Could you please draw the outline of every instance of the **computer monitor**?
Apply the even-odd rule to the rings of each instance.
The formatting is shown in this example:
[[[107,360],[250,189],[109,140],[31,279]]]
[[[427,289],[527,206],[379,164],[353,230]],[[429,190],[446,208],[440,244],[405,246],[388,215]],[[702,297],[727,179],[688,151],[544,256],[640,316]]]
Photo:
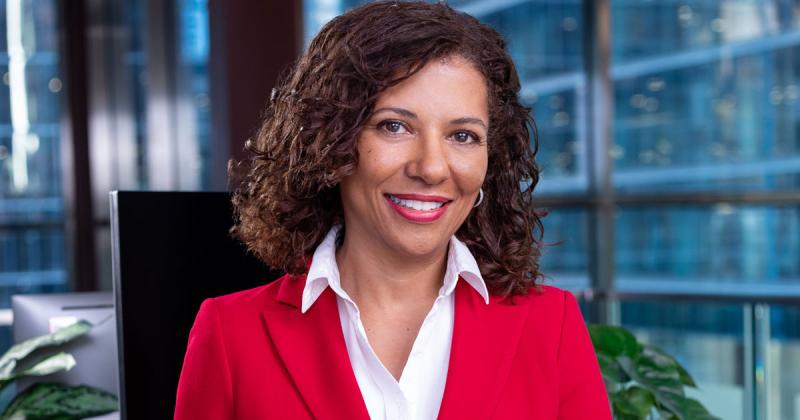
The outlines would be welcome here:
[[[75,385],[86,384],[118,395],[118,370],[116,324],[112,292],[90,292],[83,293],[14,295],[12,299],[14,341],[18,343],[33,337],[51,333],[82,319],[93,324],[93,328],[84,336],[56,347],[71,354],[76,359],[76,364],[71,370],[47,376],[45,380]],[[42,378],[36,380],[23,378],[18,381],[18,389],[23,389]]]
[[[206,298],[263,285],[279,277],[280,273],[271,271],[228,233],[233,219],[229,193],[197,192],[120,192],[111,192],[111,221],[114,288],[118,329],[120,368],[120,406],[122,419],[152,419],[173,418],[177,386],[191,326],[202,301]]]

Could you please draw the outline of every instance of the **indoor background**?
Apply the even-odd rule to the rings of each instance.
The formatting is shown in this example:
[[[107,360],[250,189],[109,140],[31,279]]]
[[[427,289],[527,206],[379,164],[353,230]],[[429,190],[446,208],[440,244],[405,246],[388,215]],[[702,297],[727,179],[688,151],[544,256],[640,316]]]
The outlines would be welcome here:
[[[675,356],[697,380],[700,389],[692,392],[713,414],[725,419],[800,419],[800,0],[453,0],[448,2],[504,33],[522,81],[522,98],[533,110],[539,133],[541,177],[536,200],[550,212],[544,220],[546,248],[541,262],[550,284],[573,290],[582,300],[588,322],[618,323]],[[345,0],[274,1],[172,0],[0,0],[0,308],[9,308],[11,294],[111,289],[111,261],[108,197],[109,190],[225,190],[227,159],[242,156],[242,146],[255,127],[275,79],[326,21],[362,2]],[[0,309],[0,353],[11,344],[11,310]]]

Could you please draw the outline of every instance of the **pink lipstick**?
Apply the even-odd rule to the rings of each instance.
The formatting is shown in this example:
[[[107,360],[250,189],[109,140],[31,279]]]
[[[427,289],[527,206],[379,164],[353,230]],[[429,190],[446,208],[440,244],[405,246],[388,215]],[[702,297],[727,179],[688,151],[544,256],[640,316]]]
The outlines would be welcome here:
[[[418,223],[430,223],[435,221],[441,217],[446,211],[451,201],[444,197],[413,194],[385,194],[384,196],[388,204],[401,216],[410,221]],[[427,209],[416,209],[398,202],[409,201],[423,202],[425,207],[430,207],[430,203],[438,204],[442,203],[439,207]]]

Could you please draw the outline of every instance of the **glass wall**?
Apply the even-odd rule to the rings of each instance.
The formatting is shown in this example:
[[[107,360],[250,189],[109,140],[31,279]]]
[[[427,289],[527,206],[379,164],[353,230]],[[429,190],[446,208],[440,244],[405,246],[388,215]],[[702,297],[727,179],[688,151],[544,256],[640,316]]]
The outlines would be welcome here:
[[[700,303],[678,302],[630,301],[621,303],[621,324],[635,334],[638,339],[660,348],[676,358],[692,376],[699,387],[688,390],[687,396],[700,400],[713,415],[726,420],[739,420],[747,418],[744,414],[748,408],[746,358],[748,341],[745,335],[745,311],[742,305],[707,302]]]
[[[210,133],[208,58],[209,35],[207,0],[176,0],[165,2],[91,0],[90,25],[95,29],[89,34],[91,85],[90,133],[94,214],[97,220],[96,233],[98,272],[100,288],[111,289],[111,260],[108,193],[112,190],[202,190],[210,188],[210,174],[208,169]]]
[[[60,75],[59,26],[56,1],[47,0],[25,1],[17,0],[0,0],[0,72],[2,79],[0,86],[0,309],[9,307],[11,295],[19,293],[40,293],[64,291],[68,289],[65,243],[64,204],[62,187],[60,133],[59,123],[63,83]],[[0,328],[0,348],[11,341],[10,327]]]
[[[0,308],[9,308],[11,294],[61,291],[67,289],[64,226],[64,206],[62,186],[59,118],[63,83],[60,76],[59,25],[56,2],[48,0],[25,1],[17,0],[0,0],[0,72],[2,79],[0,86]]]
[[[766,339],[765,362],[766,380],[767,418],[784,419],[795,419],[800,418],[800,383],[797,379],[800,375],[800,320],[800,307],[774,305],[768,308],[768,323],[769,333]]]
[[[113,189],[206,189],[210,183],[207,164],[209,151],[208,20],[206,0],[177,0],[166,2],[88,0],[85,44],[88,72],[88,118],[92,204],[95,221],[95,251],[99,289],[111,289],[110,234],[108,224],[108,192]],[[65,217],[71,210],[65,207],[64,182],[75,163],[61,154],[61,122],[73,117],[62,107],[67,91],[62,80],[62,35],[60,3],[53,0],[0,0],[0,211],[0,352],[10,345],[10,297],[14,294],[71,291],[69,237],[65,237]]]
[[[617,288],[621,290],[644,290],[677,293],[744,293],[756,295],[770,293],[778,295],[789,291],[800,296],[800,208],[783,206],[736,206],[725,203],[711,205],[629,206],[620,207],[615,220]]]
[[[539,192],[547,194],[585,191],[587,187],[585,116],[585,78],[583,70],[583,50],[581,42],[584,26],[581,16],[581,1],[577,0],[568,1],[460,2],[457,7],[491,25],[503,34],[508,42],[508,47],[523,82],[523,101],[532,108],[540,137],[538,160],[542,170]]]
[[[799,5],[796,1],[717,1],[647,2],[612,0],[611,4],[613,101],[613,184],[618,193],[684,194],[700,198],[706,193],[730,192],[743,194],[796,191],[800,188],[800,141],[798,137]],[[722,202],[712,205],[651,206],[619,209],[615,223],[616,286],[621,290],[715,294],[788,295],[800,296],[800,216],[797,205],[738,206]],[[775,306],[769,309],[770,317],[757,325],[762,340],[755,340],[757,360],[754,379],[755,406],[732,404],[757,418],[793,419],[800,416],[797,363],[789,358],[796,349],[796,331],[785,327],[798,325],[797,307]],[[694,370],[717,365],[720,356],[731,352],[713,345],[735,331],[726,331],[726,318],[713,304],[696,305],[690,322],[681,324],[679,310],[657,322],[646,322],[647,305],[630,310],[632,324],[654,329],[663,336],[664,331],[684,332],[689,336],[705,335],[694,347],[707,353],[684,357]],[[740,399],[714,384],[715,392],[705,393],[703,401],[719,407],[717,414],[724,418],[745,418],[725,411],[725,403]],[[701,333],[696,324],[711,321],[715,328]],[[687,341],[676,337],[673,345]]]
[[[729,419],[800,419],[800,384],[798,336],[800,329],[800,118],[800,3],[795,0],[648,1],[616,0],[589,2],[578,0],[452,0],[447,3],[488,23],[504,34],[523,82],[523,98],[533,109],[540,135],[541,182],[536,193],[551,208],[544,221],[546,245],[541,262],[550,284],[574,290],[608,282],[617,292],[655,295],[696,295],[692,301],[625,300],[612,304],[611,320],[632,329],[638,337],[674,353],[701,384],[695,395],[718,417]],[[364,1],[308,0],[305,9],[307,42],[327,20]],[[590,111],[610,103],[609,117],[610,133],[590,129]],[[592,164],[600,160],[610,168],[611,183],[607,188],[593,176]],[[608,80],[592,80],[609,94],[589,95],[589,74],[608,74]],[[614,261],[609,280],[593,270],[592,261]],[[604,54],[611,66],[599,69],[584,57]],[[746,298],[791,300],[787,305],[739,302]],[[584,42],[596,38],[609,39],[608,50]],[[605,16],[607,10],[610,22],[584,22],[584,16]],[[609,28],[608,33],[583,33],[588,28]],[[599,209],[601,199],[611,199],[612,209]],[[608,236],[603,236],[604,220],[613,225]]]
[[[798,7],[795,1],[716,1],[647,2],[616,0],[612,2],[612,50],[615,110],[614,123],[615,185],[621,190],[697,191],[710,190],[752,191],[797,189],[800,185],[800,140],[797,129],[800,92],[800,45]]]

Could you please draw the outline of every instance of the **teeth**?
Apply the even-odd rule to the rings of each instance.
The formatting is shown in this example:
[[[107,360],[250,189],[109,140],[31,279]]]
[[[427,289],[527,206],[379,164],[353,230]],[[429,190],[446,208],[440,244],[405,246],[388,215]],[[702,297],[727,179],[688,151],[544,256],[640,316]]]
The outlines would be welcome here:
[[[422,211],[433,210],[441,207],[446,203],[439,202],[435,202],[412,200],[408,200],[400,199],[390,194],[389,193],[389,198],[395,203],[401,206],[412,209]]]

